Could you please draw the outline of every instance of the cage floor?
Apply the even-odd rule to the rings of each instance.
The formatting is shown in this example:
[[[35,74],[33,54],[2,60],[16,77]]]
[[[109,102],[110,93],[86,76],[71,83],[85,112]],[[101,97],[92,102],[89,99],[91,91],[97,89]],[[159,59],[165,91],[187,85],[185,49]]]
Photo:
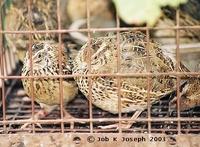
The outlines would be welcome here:
[[[69,122],[48,121],[40,123],[42,128],[38,127],[37,125],[31,126],[22,130],[21,127],[24,122],[20,122],[20,120],[26,120],[30,118],[32,113],[31,105],[31,101],[26,95],[21,85],[22,84],[17,83],[10,95],[8,96],[9,102],[6,107],[6,111],[3,120],[3,113],[1,110],[0,122],[0,126],[1,134],[13,133],[32,132],[33,128],[36,133],[40,133],[51,132],[51,133],[64,131],[65,132],[75,132],[84,133],[91,132],[91,125],[88,121],[85,123],[74,122],[74,126],[70,126]],[[200,112],[198,107],[192,109],[187,111],[181,112],[180,115],[183,118],[192,118],[192,120],[182,121],[175,121],[172,119],[177,117],[177,111],[169,111],[169,97],[165,97],[159,102],[151,106],[151,115],[152,119],[150,124],[146,121],[139,121],[134,123],[130,129],[123,129],[122,132],[127,132],[146,133],[150,131],[152,133],[156,133],[177,134],[178,130],[182,133],[191,133],[198,134],[200,131],[200,121],[194,119],[200,117]],[[103,126],[112,124],[117,123],[118,119],[118,115],[114,115],[93,106],[92,111],[92,117],[98,121],[93,121],[92,126],[92,132],[119,132],[115,129],[100,129],[99,126]],[[89,119],[89,106],[88,102],[85,97],[80,93],[75,100],[69,103],[66,107],[66,109],[73,117],[83,119]],[[41,120],[56,120],[60,119],[60,113],[59,108]],[[147,118],[148,115],[147,110],[141,114],[139,118]],[[103,121],[104,118],[115,118],[117,122],[109,121]],[[133,113],[128,114],[122,114],[122,118],[130,118]],[[35,113],[40,110],[40,106],[35,103]],[[164,119],[164,121],[159,121],[159,118]],[[9,123],[5,121],[12,121]]]

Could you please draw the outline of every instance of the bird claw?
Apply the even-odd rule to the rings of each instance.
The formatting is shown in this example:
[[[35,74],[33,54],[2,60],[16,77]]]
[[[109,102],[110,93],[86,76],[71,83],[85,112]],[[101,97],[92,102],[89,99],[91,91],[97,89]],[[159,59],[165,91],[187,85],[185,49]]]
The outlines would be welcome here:
[[[27,128],[32,124],[30,123],[26,123],[22,125],[21,128],[23,131],[26,127]],[[42,127],[40,123],[35,123],[36,125],[37,126],[42,129]],[[31,120],[33,119],[28,119]]]
[[[33,121],[33,117],[35,121],[36,120],[40,120],[38,119],[45,117],[47,114],[43,109],[39,111],[35,114],[34,115],[34,116],[27,120],[32,121]],[[31,123],[26,123],[20,127],[22,128],[20,129],[24,129],[28,127],[29,127],[29,125],[33,124]],[[37,126],[42,129],[42,127],[40,123],[33,123],[37,125],[35,126]]]
[[[133,120],[137,119],[142,112],[142,110],[137,110],[131,118],[132,119],[134,119],[131,121],[122,121],[121,124],[118,123],[110,125],[104,126],[99,126],[99,128],[104,129],[109,129],[116,128],[116,130],[119,130],[119,127],[123,129],[130,129],[131,127],[135,122],[135,121]]]
[[[74,121],[70,121],[69,123],[70,125],[70,129],[73,129],[74,127],[75,122]],[[74,116],[73,118],[70,114],[70,116],[64,116],[63,120],[64,119],[65,120],[74,119]],[[86,122],[82,121],[77,122],[81,124],[86,124]]]
[[[63,108],[64,118],[66,120],[74,119],[74,117],[70,114],[64,109]],[[68,123],[70,123],[70,128],[73,129],[74,127],[74,123],[76,123],[72,121]],[[81,121],[80,121],[77,123],[84,124],[87,122]]]

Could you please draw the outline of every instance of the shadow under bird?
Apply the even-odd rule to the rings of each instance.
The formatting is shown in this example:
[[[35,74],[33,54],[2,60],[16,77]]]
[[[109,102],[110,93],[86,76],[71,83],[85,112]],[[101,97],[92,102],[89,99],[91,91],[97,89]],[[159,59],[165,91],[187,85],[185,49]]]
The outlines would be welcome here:
[[[73,78],[63,78],[62,86],[63,84],[63,89],[60,89],[60,82],[59,78],[51,78],[47,76],[59,75],[59,48],[58,43],[51,43],[41,42],[33,44],[32,49],[32,55],[31,57],[29,51],[27,51],[24,61],[24,63],[22,71],[22,76],[31,76],[31,67],[30,63],[32,59],[32,70],[33,76],[46,76],[48,77],[38,78],[34,78],[31,83],[31,79],[26,78],[22,79],[22,82],[25,90],[29,97],[33,97],[32,96],[33,93],[34,100],[38,103],[39,103],[42,109],[37,113],[34,115],[34,119],[36,120],[45,116],[51,112],[53,110],[60,105],[60,93],[63,92],[63,99],[64,103],[67,103],[73,99],[76,95],[78,91],[78,87]],[[62,56],[61,63],[62,71],[60,72],[64,75],[68,75],[71,74],[71,65],[70,60],[68,55],[65,51],[63,47],[61,47],[61,58]],[[69,115],[63,107],[64,116],[67,120],[67,118],[71,118],[70,113]],[[28,123],[24,125],[21,127],[24,128],[28,125]],[[33,85],[33,90],[31,90],[31,85]]]
[[[143,33],[139,32],[121,32],[119,35],[120,66],[118,71],[117,68],[117,35],[109,35],[105,37],[92,38],[90,42],[85,44],[81,49],[75,59],[73,63],[73,68],[72,70],[73,74],[80,74],[85,76],[76,76],[75,79],[81,92],[89,99],[89,90],[91,90],[91,100],[94,105],[98,107],[111,113],[115,114],[119,113],[119,97],[121,100],[121,112],[124,113],[135,112],[131,119],[136,120],[143,110],[147,109],[148,90],[149,92],[149,96],[150,104],[160,100],[164,96],[170,93],[176,89],[176,77],[172,75],[160,75],[154,76],[154,74],[150,80],[150,89],[148,89],[147,76],[133,76],[121,77],[119,87],[120,91],[118,94],[118,82],[116,77],[106,76],[97,76],[91,77],[91,89],[89,89],[89,79],[86,75],[90,72],[92,74],[105,74],[124,73],[122,74],[131,73],[160,73],[173,72],[175,69],[175,65],[174,61],[166,55],[161,49],[158,44],[151,40],[147,41],[147,37]],[[132,124],[131,122],[122,124],[122,128],[130,128]],[[118,123],[113,125],[101,126],[101,128],[109,128],[118,127]],[[188,71],[181,63],[180,65],[181,71]],[[91,61],[89,58],[88,54],[91,54]],[[91,65],[89,68],[89,59]],[[89,69],[91,66],[91,70]]]

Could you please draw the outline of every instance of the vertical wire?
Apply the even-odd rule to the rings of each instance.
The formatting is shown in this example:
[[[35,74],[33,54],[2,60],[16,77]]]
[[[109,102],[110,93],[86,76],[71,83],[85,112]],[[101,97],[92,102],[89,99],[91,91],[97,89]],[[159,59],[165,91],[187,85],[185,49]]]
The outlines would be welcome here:
[[[33,133],[35,133],[35,119],[34,117],[35,111],[34,98],[35,100],[34,95],[34,90],[33,83],[34,79],[32,78],[30,78],[31,84],[31,108],[32,112],[31,116],[33,119],[32,125]],[[32,38],[32,34],[30,33],[28,33],[29,43],[28,52],[29,50],[30,66],[31,70],[30,71],[30,75],[33,76],[33,68],[32,53],[32,43],[33,45]],[[31,26],[32,22],[32,16],[31,18],[32,13],[31,10],[32,0],[27,0],[28,6],[28,23],[30,31],[32,31],[32,26],[31,28],[32,24]]]
[[[6,76],[4,74],[4,61],[3,61],[5,54],[5,50],[3,46],[3,35],[1,32],[0,37],[0,63],[1,71],[0,71],[2,76]],[[6,108],[5,99],[6,101],[5,94],[5,87],[4,80],[6,79],[3,79],[5,78],[1,79],[2,85],[1,89],[2,93],[1,93],[0,97],[2,97],[2,106],[3,118],[3,122],[7,121],[6,120]],[[3,24],[2,19],[3,21],[2,15],[0,15],[0,31],[4,30],[3,29],[3,25],[2,27]],[[5,134],[6,131],[6,125],[7,124],[3,123],[3,128]]]
[[[64,104],[63,97],[63,78],[59,77],[59,93],[60,101],[60,105],[61,121],[62,119],[61,124],[61,132],[64,133],[64,126],[63,117],[64,119],[63,112],[64,107],[63,102]],[[61,33],[58,33],[59,37],[58,35],[59,39],[58,54],[59,54],[58,58],[59,64],[59,75],[62,75],[63,74],[62,70],[62,66],[63,58],[61,53],[63,52],[60,50],[63,50],[61,43],[62,43],[61,37]],[[55,1],[57,2],[57,13],[56,11],[57,15],[58,29],[58,31],[61,30],[61,23],[60,8],[60,0]]]
[[[151,85],[152,87],[151,82],[152,78],[149,74],[147,77],[147,109],[148,117],[147,115],[148,119],[148,133],[151,133],[151,120],[150,122],[151,118],[151,107],[150,96],[150,92],[152,88]],[[149,33],[149,29],[146,29],[147,45],[146,51],[147,53],[147,61],[148,59],[147,66],[147,72],[150,73],[151,71],[151,64],[150,60],[149,45],[150,42],[149,39],[150,34]]]
[[[176,31],[176,62],[177,60],[176,65],[176,72],[179,72],[180,62],[180,47],[179,49],[180,41],[180,29],[179,31],[180,24],[180,13],[179,9],[177,10],[176,11],[176,28],[177,26]],[[180,116],[180,76],[177,75],[177,80],[176,84],[177,90],[177,111],[178,123],[177,121],[178,125],[178,134],[182,133],[181,132]]]
[[[122,131],[121,123],[122,116],[121,111],[122,107],[121,109],[122,105],[121,100],[121,77],[119,76],[115,77],[117,78],[117,88],[118,104],[118,109],[119,125],[119,130],[118,130],[120,134]],[[120,55],[121,54],[120,47],[120,32],[121,31],[117,30],[117,37],[116,41],[117,49],[117,73],[121,72],[120,71],[120,63],[121,65],[120,60],[121,60]],[[119,18],[118,11],[116,11],[116,20],[117,26],[116,26],[118,30],[120,27],[120,22]]]
[[[89,67],[88,65],[89,69],[88,73],[91,74],[91,40],[90,27],[91,29],[90,22],[90,7],[89,0],[86,0],[87,18],[87,25],[88,35],[87,33],[88,37],[88,46],[87,50],[88,54],[89,62],[88,61]],[[93,119],[92,102],[92,78],[90,77],[88,78],[89,82],[89,110],[90,126],[90,133],[94,132],[93,131],[93,123],[92,119]]]

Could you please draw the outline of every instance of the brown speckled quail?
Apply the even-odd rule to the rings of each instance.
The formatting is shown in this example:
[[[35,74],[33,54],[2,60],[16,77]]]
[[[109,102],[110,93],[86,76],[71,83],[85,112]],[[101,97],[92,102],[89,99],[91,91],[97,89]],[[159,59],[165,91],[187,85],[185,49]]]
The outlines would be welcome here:
[[[147,37],[143,33],[139,32],[121,32],[119,37],[120,45],[119,43],[120,57],[120,66],[119,73],[143,73],[147,72],[148,65],[150,65],[149,69],[151,73],[158,73],[173,72],[175,69],[175,63],[160,49],[158,44],[150,40],[148,45],[149,53],[149,58],[147,52]],[[87,75],[89,71],[89,59],[88,55],[90,49],[91,55],[91,74],[112,74],[117,73],[117,35],[111,35],[106,37],[92,38],[91,40],[91,44],[86,43],[79,52],[73,63],[73,68],[72,70],[73,74],[78,74]],[[130,112],[135,111],[132,119],[136,119],[140,115],[143,110],[147,108],[147,96],[148,90],[147,81],[147,77],[143,76],[130,76],[126,77],[121,77],[120,88],[121,110],[122,113],[126,113]],[[91,94],[92,98],[92,103],[96,106],[111,113],[116,114],[119,112],[118,107],[118,93],[117,78],[108,76],[92,76]],[[150,82],[152,87],[149,92],[150,100],[151,105],[154,102],[159,101],[160,98],[168,94],[176,89],[176,77],[169,75],[164,75],[160,76],[153,76]],[[81,92],[89,99],[89,78],[85,76],[76,76],[75,79]],[[104,128],[117,127],[115,125],[101,127]],[[126,125],[121,127],[130,128],[131,124]],[[183,70],[188,70],[183,67],[182,71]]]
[[[62,90],[63,92],[63,99],[64,103],[67,103],[73,99],[76,95],[78,91],[78,87],[73,78],[64,78],[62,83],[64,88],[59,90],[59,85],[60,81],[59,78],[49,78],[48,76],[57,75],[59,75],[59,61],[58,57],[59,57],[58,43],[54,43],[40,42],[41,43],[37,43],[33,44],[32,49],[32,65],[33,76],[46,76],[48,77],[42,78],[37,78],[33,79],[33,96],[35,101],[40,104],[40,106],[44,109],[35,114],[35,119],[38,119],[48,114],[60,104],[60,94]],[[62,64],[61,63],[62,69],[62,74],[66,75],[71,74],[71,65],[70,60],[67,53],[64,50],[64,48],[61,48]],[[24,61],[24,65],[22,71],[22,76],[30,76],[31,74],[31,70],[30,63],[31,57],[29,52],[27,52]],[[27,79],[22,79],[22,82],[25,90],[30,97],[32,96],[31,87],[31,80],[26,78]],[[65,116],[70,115],[64,110],[63,110]],[[26,127],[29,124],[25,124],[22,128]]]
[[[6,7],[6,14],[7,15],[3,16],[4,22],[4,29],[8,31],[21,31],[40,30],[50,30],[58,28],[57,24],[56,5],[56,1],[48,0],[32,0],[31,3],[30,14],[31,12],[31,17],[29,17],[28,10],[28,1],[24,0],[14,0],[12,1],[5,1],[5,3],[9,3],[11,4],[6,4],[10,7]],[[6,42],[8,47],[16,52],[17,56],[18,59],[23,62],[23,60],[25,56],[28,45],[29,40],[29,36],[26,34],[5,34],[5,36]],[[54,33],[54,34],[50,33],[42,34],[35,33],[31,36],[34,41],[49,40],[50,38],[56,40],[54,39],[58,36]]]
[[[184,85],[182,92],[182,93],[179,100],[180,102],[180,111],[183,111],[188,110],[197,106],[200,106],[200,90],[199,92],[200,86],[199,87],[200,83],[200,79],[199,77],[195,78],[197,77],[189,77],[188,76],[187,81]],[[170,106],[172,109],[175,108],[177,109],[177,97],[176,97],[170,102]]]

